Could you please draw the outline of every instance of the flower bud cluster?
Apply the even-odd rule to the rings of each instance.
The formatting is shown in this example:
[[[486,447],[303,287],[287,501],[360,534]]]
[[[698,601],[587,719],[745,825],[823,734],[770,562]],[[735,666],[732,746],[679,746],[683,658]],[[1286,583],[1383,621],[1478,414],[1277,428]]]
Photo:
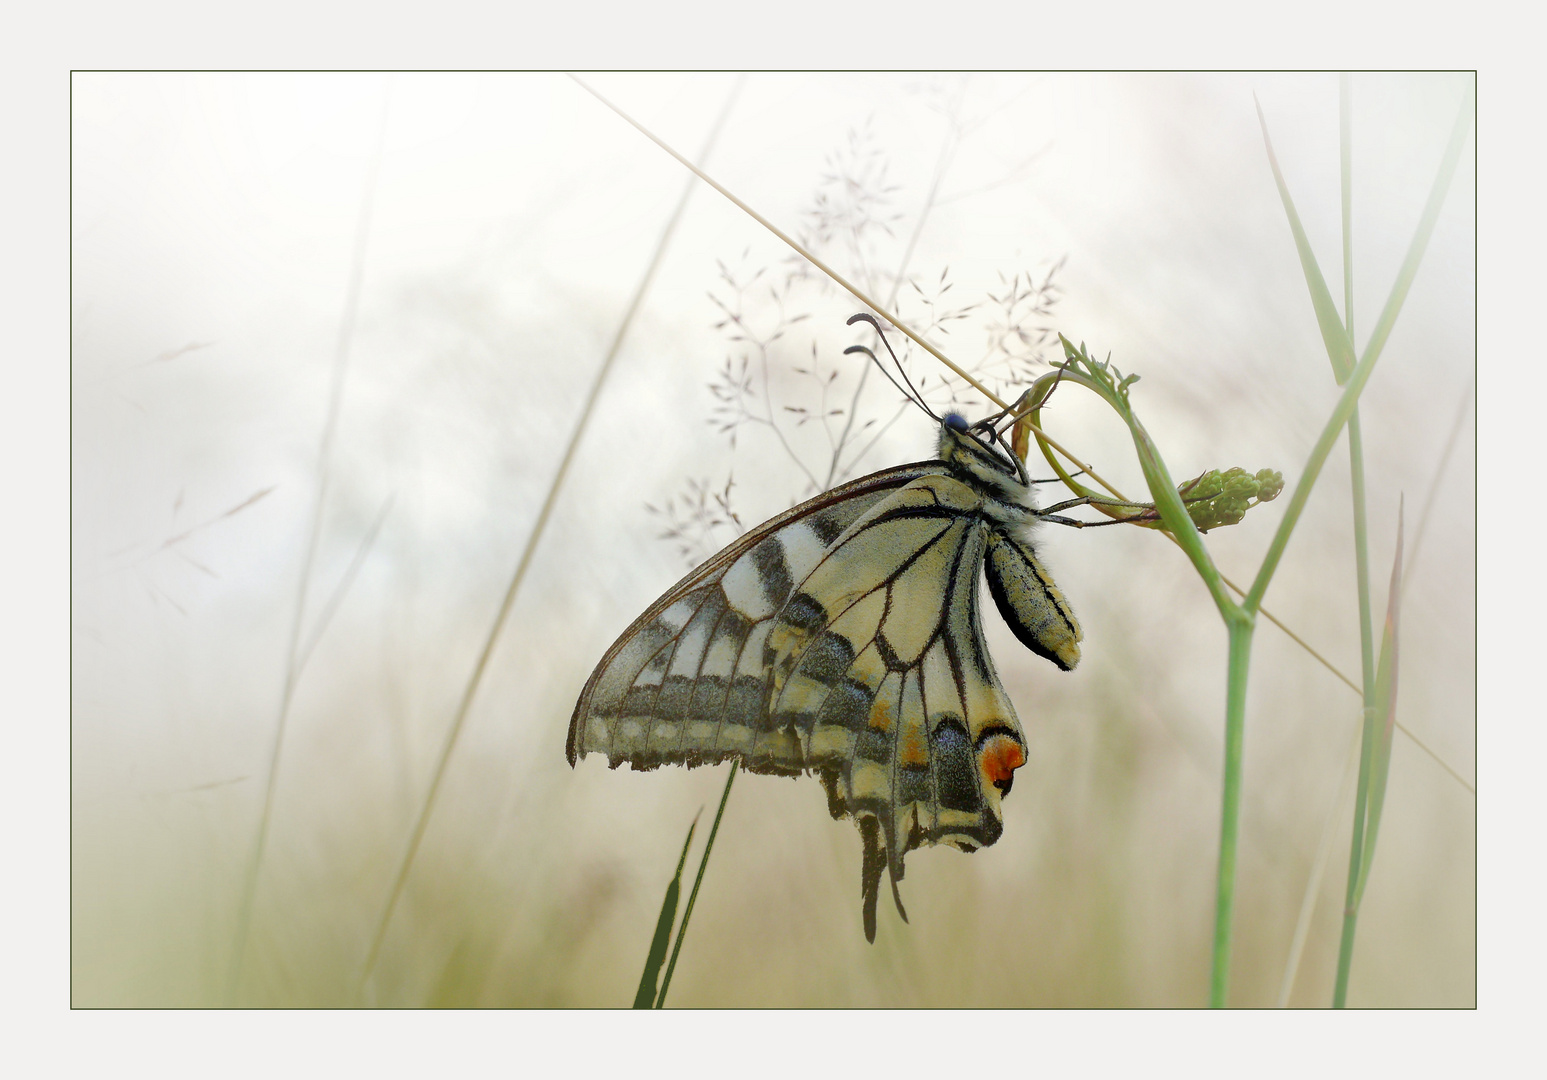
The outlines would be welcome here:
[[[1283,476],[1275,470],[1263,469],[1251,475],[1241,468],[1234,467],[1223,471],[1211,470],[1180,486],[1179,491],[1196,526],[1202,533],[1214,528],[1238,523],[1252,506],[1274,499],[1283,491]]]

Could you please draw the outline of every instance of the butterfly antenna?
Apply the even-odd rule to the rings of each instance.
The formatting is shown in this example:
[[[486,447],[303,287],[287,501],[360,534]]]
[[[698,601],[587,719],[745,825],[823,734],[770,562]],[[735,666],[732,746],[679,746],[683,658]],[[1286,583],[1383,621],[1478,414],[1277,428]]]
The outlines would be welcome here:
[[[898,391],[914,403],[918,404],[906,390],[868,347],[861,345],[854,345],[844,349],[844,355],[856,353],[862,353],[866,355],[874,362],[876,366]]]
[[[861,346],[850,347],[845,353],[863,351],[872,357],[894,385],[936,422],[941,422],[942,418],[933,412],[913,385],[886,337],[876,318],[868,312],[859,312],[847,320],[847,326],[862,321],[869,323],[874,328],[888,352],[906,388],[881,364],[872,351]]]

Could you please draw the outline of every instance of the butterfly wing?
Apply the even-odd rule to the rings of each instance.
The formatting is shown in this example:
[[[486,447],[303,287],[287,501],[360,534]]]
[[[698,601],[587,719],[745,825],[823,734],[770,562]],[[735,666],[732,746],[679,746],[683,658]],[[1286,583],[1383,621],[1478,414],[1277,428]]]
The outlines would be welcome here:
[[[612,768],[628,761],[637,771],[673,762],[693,766],[739,757],[750,771],[796,775],[807,767],[796,744],[767,736],[771,669],[764,654],[776,619],[795,589],[848,527],[877,503],[922,476],[942,471],[940,462],[924,462],[885,470],[843,485],[779,515],[733,543],[684,578],[643,613],[609,649],[586,684],[572,715],[566,749],[570,764],[591,752],[607,753]]]
[[[639,770],[674,762],[691,766],[739,757],[748,771],[788,775],[815,770],[822,778],[833,817],[853,816],[864,840],[862,888],[865,934],[873,941],[880,875],[886,869],[899,912],[904,911],[897,890],[906,851],[943,841],[968,851],[994,843],[1002,831],[1000,800],[1025,757],[1024,737],[982,639],[977,579],[989,546],[1001,536],[982,513],[984,497],[935,461],[874,473],[794,508],[719,553],[658,600],[615,642],[586,685],[572,718],[567,749],[570,763],[591,751],[606,752],[613,768],[626,761]]]

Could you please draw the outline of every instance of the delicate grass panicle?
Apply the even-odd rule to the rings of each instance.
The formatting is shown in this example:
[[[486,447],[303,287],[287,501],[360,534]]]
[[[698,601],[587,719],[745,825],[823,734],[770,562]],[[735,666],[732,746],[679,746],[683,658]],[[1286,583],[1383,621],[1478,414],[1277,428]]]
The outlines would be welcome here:
[[[1473,1005],[1471,374],[1470,76],[813,76],[445,75],[74,76],[72,770],[72,999],[77,1006],[625,1006],[811,1006]],[[1080,667],[1063,674],[1030,655],[990,611],[983,632],[1028,743],[996,845],[969,858],[941,847],[910,854],[906,923],[883,910],[874,946],[860,932],[853,828],[832,822],[816,781],[736,780],[740,767],[638,772],[563,761],[564,729],[586,676],[611,641],[677,575],[784,508],[857,476],[930,456],[937,434],[852,345],[884,352],[855,312],[873,313],[930,407],[977,418],[1005,406],[1043,507],[1071,501],[1100,529],[1039,528],[1035,542],[1086,631]]]

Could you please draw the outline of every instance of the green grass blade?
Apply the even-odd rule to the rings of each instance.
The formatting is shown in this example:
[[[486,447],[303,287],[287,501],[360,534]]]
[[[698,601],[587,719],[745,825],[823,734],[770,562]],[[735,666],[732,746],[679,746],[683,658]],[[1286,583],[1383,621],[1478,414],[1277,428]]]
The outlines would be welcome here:
[[[1356,585],[1359,607],[1361,651],[1362,693],[1367,702],[1373,691],[1375,671],[1372,612],[1370,597],[1365,482],[1361,423],[1357,407],[1348,419],[1348,437],[1356,566]],[[1340,147],[1340,176],[1344,297],[1343,323],[1349,345],[1355,340],[1353,295],[1351,77],[1346,71],[1339,79]]]
[[[740,762],[737,758],[732,764],[721,799],[689,898],[660,990],[654,1004],[655,1008],[663,1008],[666,996],[698,894],[735,777],[739,770]]]
[[[1289,221],[1326,349],[1338,384],[1344,384],[1355,367],[1354,350],[1303,228],[1275,155],[1260,102],[1255,102],[1270,166]]]
[[[658,977],[665,961],[680,894],[680,886],[683,868],[701,810],[690,826],[675,873],[666,889],[655,932],[632,1008],[651,1008],[655,1000]]]

